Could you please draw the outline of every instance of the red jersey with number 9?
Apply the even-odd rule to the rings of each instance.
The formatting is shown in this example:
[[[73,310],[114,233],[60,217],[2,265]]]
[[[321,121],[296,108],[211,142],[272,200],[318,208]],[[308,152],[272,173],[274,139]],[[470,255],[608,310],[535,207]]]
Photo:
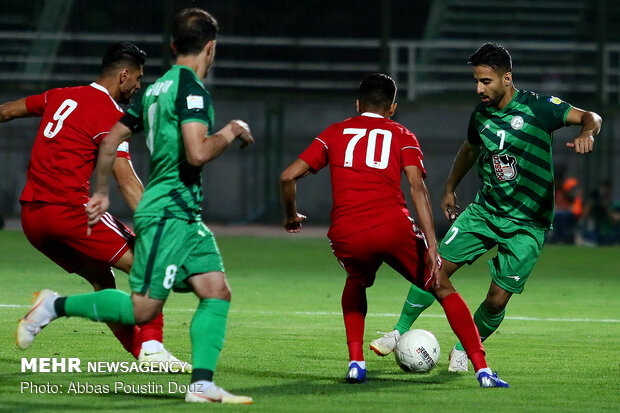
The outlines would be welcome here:
[[[331,214],[332,223],[328,235],[330,239],[370,228],[401,216],[409,214],[400,185],[403,167],[412,165],[419,167],[425,176],[422,151],[415,135],[398,123],[373,113],[363,114],[332,125],[322,132],[299,157],[308,164],[315,173],[322,168],[330,165],[333,204]]]
[[[26,97],[26,107],[31,114],[41,117],[41,123],[33,146],[27,174],[27,183],[19,201],[30,202],[43,202],[61,205],[83,205],[89,200],[89,179],[95,167],[98,146],[110,129],[123,114],[122,110],[104,87],[95,82],[87,86],[53,89],[39,95]],[[125,145],[119,148],[118,156],[130,157]]]

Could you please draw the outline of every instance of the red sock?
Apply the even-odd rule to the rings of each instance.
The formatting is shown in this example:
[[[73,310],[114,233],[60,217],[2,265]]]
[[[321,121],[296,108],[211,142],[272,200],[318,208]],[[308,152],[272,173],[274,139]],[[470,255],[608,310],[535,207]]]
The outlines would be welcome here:
[[[137,359],[139,355],[141,346],[141,342],[139,342],[140,332],[139,328],[137,326],[127,325],[117,331],[113,331],[113,333],[126,350],[129,352]]]
[[[159,313],[159,315],[153,320],[148,323],[142,324],[139,326],[140,332],[140,336],[139,343],[140,345],[146,341],[155,340],[159,342],[163,342],[163,313]]]
[[[349,361],[364,361],[363,350],[362,351],[365,318],[367,311],[366,288],[353,278],[347,278],[343,292],[341,301],[348,346],[349,352]]]
[[[451,327],[463,346],[476,371],[487,367],[484,349],[481,343],[478,331],[470,312],[466,304],[459,293],[455,292],[445,297],[441,302],[441,304]]]

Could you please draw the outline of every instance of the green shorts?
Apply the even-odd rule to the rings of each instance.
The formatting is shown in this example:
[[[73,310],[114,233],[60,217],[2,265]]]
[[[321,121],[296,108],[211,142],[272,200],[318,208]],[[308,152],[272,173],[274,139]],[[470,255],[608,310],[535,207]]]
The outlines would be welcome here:
[[[171,289],[181,292],[187,292],[192,290],[191,286],[186,282],[191,275],[215,271],[225,272],[220,252],[212,233],[202,221],[191,221],[173,218],[149,217],[135,217],[135,224],[136,237],[134,255],[134,261],[129,278],[131,290],[144,295],[148,291],[151,298],[165,300],[168,296]]]
[[[529,226],[501,217],[489,213],[482,207],[476,204],[470,204],[457,219],[453,224],[441,243],[439,248],[439,252],[442,258],[455,263],[471,263],[496,245],[498,246],[498,254],[489,261],[491,276],[496,284],[505,290],[512,293],[521,293],[528,278],[541,252],[546,232],[544,229]]]

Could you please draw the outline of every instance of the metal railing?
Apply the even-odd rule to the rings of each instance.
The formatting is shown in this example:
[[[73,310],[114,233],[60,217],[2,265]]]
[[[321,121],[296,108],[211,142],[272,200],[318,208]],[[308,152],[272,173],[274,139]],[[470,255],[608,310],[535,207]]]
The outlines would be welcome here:
[[[208,81],[212,85],[222,87],[285,90],[354,90],[361,74],[380,70],[382,43],[375,39],[322,39],[306,38],[221,36],[218,40],[218,57],[215,68]],[[55,83],[86,82],[97,76],[100,56],[95,53],[107,44],[122,39],[153,49],[155,53],[149,52],[145,81],[152,81],[161,72],[164,59],[161,55],[165,42],[161,35],[147,34],[71,33],[55,33],[0,31],[0,81],[11,82],[21,81]],[[539,42],[512,42],[504,44],[513,55],[515,77],[518,87],[552,93],[565,92],[591,94],[602,93],[604,102],[620,103],[620,44],[605,44],[601,51],[596,43]],[[389,52],[388,72],[396,79],[410,101],[430,93],[470,92],[472,87],[471,70],[465,63],[470,53],[481,44],[477,41],[428,41],[390,40],[385,46]],[[61,47],[57,55],[50,56],[29,55],[31,44],[42,39],[54,39],[74,47]],[[25,67],[32,63],[53,65],[53,70],[34,73],[25,71]]]

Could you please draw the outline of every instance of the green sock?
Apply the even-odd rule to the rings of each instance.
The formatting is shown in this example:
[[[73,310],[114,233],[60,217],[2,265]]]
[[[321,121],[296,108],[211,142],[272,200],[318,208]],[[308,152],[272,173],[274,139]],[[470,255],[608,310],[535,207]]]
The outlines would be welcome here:
[[[478,330],[483,343],[493,332],[497,330],[503,320],[505,316],[505,309],[500,313],[496,315],[490,314],[484,305],[483,302],[478,308],[475,313],[473,318]],[[455,346],[459,350],[464,351],[464,349],[460,342]]]
[[[435,297],[430,293],[424,291],[412,284],[409,291],[401,312],[400,318],[394,329],[399,331],[402,334],[408,331],[419,315],[435,301]]]
[[[66,316],[76,316],[102,322],[119,322],[123,324],[135,324],[135,320],[133,312],[133,307],[130,295],[122,291],[114,289],[106,289],[93,293],[76,295],[67,297],[64,304],[64,312]]]
[[[192,319],[190,327],[190,336],[192,347],[192,361],[194,370],[203,369],[215,371],[220,352],[223,346],[225,337],[227,316],[230,305],[228,301],[217,299],[201,299],[198,307]]]

